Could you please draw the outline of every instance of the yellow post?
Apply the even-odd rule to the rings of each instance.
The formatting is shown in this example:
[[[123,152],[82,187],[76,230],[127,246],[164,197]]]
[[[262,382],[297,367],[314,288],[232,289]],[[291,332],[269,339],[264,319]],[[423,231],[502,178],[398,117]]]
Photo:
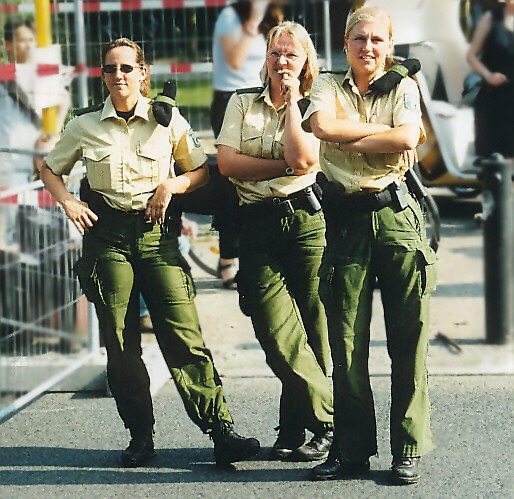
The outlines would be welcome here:
[[[51,26],[51,21],[50,0],[34,0],[35,8],[35,14],[36,36],[37,46],[42,47],[46,47],[52,45]],[[42,132],[53,134],[57,133],[57,107],[51,107],[42,109]]]

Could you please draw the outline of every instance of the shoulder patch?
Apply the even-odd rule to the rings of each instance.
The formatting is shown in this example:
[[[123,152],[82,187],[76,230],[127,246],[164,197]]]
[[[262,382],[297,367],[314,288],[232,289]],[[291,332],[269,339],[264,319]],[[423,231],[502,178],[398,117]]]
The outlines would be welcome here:
[[[201,147],[201,144],[197,136],[194,131],[190,128],[188,131],[188,135],[191,139],[196,149]]]
[[[416,95],[405,93],[404,96],[404,108],[410,111],[418,111],[419,109],[419,105],[418,103],[419,101]]]
[[[237,89],[236,92],[238,95],[250,93],[261,93],[264,89],[264,87],[249,87],[251,88],[247,88]]]
[[[100,104],[96,104],[88,107],[82,108],[78,108],[73,110],[73,114],[75,117],[80,116],[84,114],[101,110],[104,106],[104,102]]]

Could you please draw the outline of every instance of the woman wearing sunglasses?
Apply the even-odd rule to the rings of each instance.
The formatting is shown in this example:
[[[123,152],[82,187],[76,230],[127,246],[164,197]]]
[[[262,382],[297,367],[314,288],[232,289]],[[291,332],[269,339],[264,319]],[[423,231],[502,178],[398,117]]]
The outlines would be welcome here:
[[[279,434],[271,452],[271,458],[303,461],[313,461],[327,457],[333,438],[333,415],[331,384],[327,376],[330,358],[326,318],[318,293],[319,280],[318,273],[325,245],[325,220],[313,189],[318,163],[319,140],[302,130],[300,104],[306,104],[304,97],[309,91],[318,70],[316,52],[307,30],[297,23],[285,22],[270,30],[267,42],[267,55],[262,77],[264,88],[239,91],[229,101],[218,143],[218,161],[221,173],[229,177],[234,184],[239,198],[239,214],[241,222],[240,267],[237,279],[242,309],[251,317],[256,336],[265,352],[267,362],[282,383],[279,420]],[[307,429],[314,434],[309,442],[305,443]]]
[[[169,127],[163,127],[155,121],[147,94],[147,69],[141,48],[129,39],[122,38],[111,42],[103,53],[103,77],[109,96],[102,106],[90,109],[71,121],[41,170],[41,177],[46,187],[63,208],[67,216],[84,236],[82,257],[77,268],[82,287],[88,299],[94,302],[108,356],[107,371],[108,379],[120,416],[131,435],[130,445],[122,454],[122,464],[127,467],[139,467],[154,455],[153,432],[154,420],[148,373],[141,357],[138,296],[141,291],[148,306],[158,342],[190,418],[213,439],[216,462],[220,465],[248,458],[259,452],[259,442],[252,438],[243,438],[233,431],[233,421],[225,402],[222,385],[214,366],[211,354],[203,342],[194,301],[194,290],[189,268],[178,250],[177,234],[161,230],[167,208],[173,195],[190,191],[207,182],[206,157],[190,126],[175,107]],[[77,160],[82,156],[86,159],[88,181],[96,199],[94,207],[78,200],[65,187],[61,176],[68,174]]]

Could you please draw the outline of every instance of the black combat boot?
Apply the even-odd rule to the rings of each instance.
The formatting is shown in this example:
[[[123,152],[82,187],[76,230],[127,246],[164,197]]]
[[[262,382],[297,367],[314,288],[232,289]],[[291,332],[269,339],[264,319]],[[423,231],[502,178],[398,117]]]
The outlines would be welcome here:
[[[260,449],[260,444],[258,440],[254,438],[246,438],[236,433],[233,428],[233,424],[225,421],[222,421],[213,428],[210,435],[214,443],[214,454],[217,465],[226,465],[238,461],[248,459],[256,455]]]
[[[150,434],[144,435],[133,436],[128,447],[121,453],[121,461],[123,466],[127,468],[133,468],[140,467],[154,457],[155,454],[153,438],[151,432]]]
[[[337,446],[333,445],[330,450],[328,457],[326,461],[314,467],[310,472],[310,479],[316,481],[338,479],[340,478],[351,477],[370,471],[370,463],[368,459],[354,461],[342,462],[338,454]]]
[[[393,459],[391,470],[392,472],[392,479],[394,483],[402,485],[414,484],[419,482],[421,477],[419,471],[420,457],[399,457]]]
[[[296,449],[291,458],[296,461],[301,461],[306,462],[327,459],[330,449],[332,445],[334,436],[333,433],[333,429],[326,429],[314,435],[310,441]]]
[[[270,459],[279,460],[285,460],[292,456],[292,453],[305,443],[305,430],[293,430],[286,428],[284,429],[280,428],[278,437],[270,451]]]

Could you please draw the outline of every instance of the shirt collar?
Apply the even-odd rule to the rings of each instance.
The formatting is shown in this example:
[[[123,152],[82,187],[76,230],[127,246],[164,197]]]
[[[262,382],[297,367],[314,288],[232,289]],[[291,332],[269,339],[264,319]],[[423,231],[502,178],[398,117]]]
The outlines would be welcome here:
[[[355,82],[351,68],[349,68],[343,78],[343,84],[347,81],[350,86],[355,93],[359,94],[359,91],[356,83]],[[379,78],[385,74],[385,70],[380,70],[370,82],[370,85]],[[371,92],[369,91],[369,89],[367,93]]]
[[[262,100],[268,104],[271,105],[271,99],[268,85],[266,85],[258,96],[256,100]]]
[[[135,108],[134,115],[147,121],[150,119],[149,114],[149,99],[141,95],[138,100]],[[110,96],[108,96],[104,104],[101,117],[101,121],[110,118],[119,118],[114,107]]]
[[[269,106],[274,109],[276,109],[275,108],[272,102],[270,92],[270,87],[268,84],[259,95],[256,100],[262,100]],[[285,106],[285,102],[280,108],[276,110],[277,112]]]

